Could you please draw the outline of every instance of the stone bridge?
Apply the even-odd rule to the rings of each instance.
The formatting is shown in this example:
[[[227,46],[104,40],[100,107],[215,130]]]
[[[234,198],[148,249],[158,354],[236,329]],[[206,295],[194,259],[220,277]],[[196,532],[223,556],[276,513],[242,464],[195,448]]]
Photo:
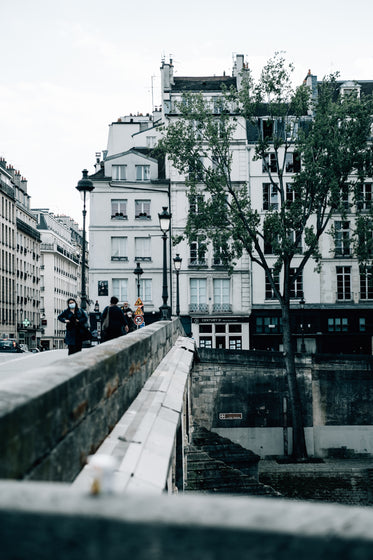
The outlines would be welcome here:
[[[264,559],[315,558],[344,558],[359,559],[373,557],[373,510],[276,499],[183,493],[185,477],[185,447],[190,442],[191,422],[190,379],[196,352],[192,340],[184,336],[179,319],[168,322],[159,322],[126,336],[43,366],[37,356],[23,361],[25,371],[16,376],[0,379],[0,479],[0,529],[1,557],[5,559],[102,559],[132,558],[142,560],[175,559],[202,560],[234,558]]]

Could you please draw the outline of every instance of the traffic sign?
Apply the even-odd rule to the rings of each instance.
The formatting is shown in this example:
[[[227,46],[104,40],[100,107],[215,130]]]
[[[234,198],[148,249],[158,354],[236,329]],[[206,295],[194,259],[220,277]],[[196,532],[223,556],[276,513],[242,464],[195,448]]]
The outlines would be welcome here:
[[[142,309],[140,308],[142,307],[138,307],[135,311],[135,316],[142,316],[144,314]]]
[[[139,326],[144,322],[144,318],[140,315],[136,315],[138,316],[135,316],[134,320],[135,324]]]
[[[143,303],[141,299],[139,298],[138,298],[135,303],[135,307],[143,306]]]

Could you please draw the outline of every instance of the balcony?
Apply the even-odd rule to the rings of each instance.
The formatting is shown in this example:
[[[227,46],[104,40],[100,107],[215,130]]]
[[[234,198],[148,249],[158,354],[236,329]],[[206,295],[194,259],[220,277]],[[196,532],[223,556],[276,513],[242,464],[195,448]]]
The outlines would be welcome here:
[[[202,303],[196,304],[193,303],[189,304],[189,312],[192,313],[208,313],[209,311],[208,304],[204,303]]]
[[[196,267],[197,268],[207,268],[207,262],[206,258],[202,257],[198,258],[193,258],[193,257],[188,259],[188,267],[192,268]]]
[[[214,303],[212,309],[213,313],[232,313],[232,305],[227,303]]]
[[[111,256],[111,261],[126,261],[126,262],[128,261],[128,257],[126,256]]]

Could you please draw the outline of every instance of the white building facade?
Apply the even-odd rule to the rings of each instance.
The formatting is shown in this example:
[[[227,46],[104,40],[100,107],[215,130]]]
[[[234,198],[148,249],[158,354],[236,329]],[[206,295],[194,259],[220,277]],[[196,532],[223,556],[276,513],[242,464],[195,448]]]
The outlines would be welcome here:
[[[141,267],[140,292],[145,312],[157,319],[162,301],[162,241],[157,214],[166,206],[172,214],[170,235],[175,238],[184,232],[189,206],[185,178],[175,170],[167,159],[163,162],[154,150],[161,133],[158,125],[166,126],[178,118],[175,102],[180,101],[184,93],[199,92],[213,103],[222,91],[222,86],[240,88],[241,72],[245,67],[243,55],[237,55],[232,76],[175,77],[172,61],[161,65],[162,111],[151,115],[128,115],[110,125],[107,150],[97,159],[96,172],[90,177],[95,187],[91,195],[90,218],[90,293],[93,301],[98,300],[101,310],[108,304],[110,296],[116,295],[120,302],[128,301],[132,309],[138,295],[137,276],[133,273],[138,263]],[[199,346],[208,348],[281,350],[281,311],[261,268],[253,264],[245,254],[236,264],[231,275],[216,257],[212,246],[202,255],[197,242],[189,245],[185,240],[174,247],[170,242],[167,256],[169,305],[176,314],[176,275],[172,270],[174,257],[179,254],[182,260],[179,276],[179,298],[180,316],[187,333],[194,338]],[[370,278],[361,274],[357,261],[352,256],[348,242],[354,219],[352,215],[345,219],[335,218],[333,225],[340,230],[338,246],[334,246],[331,236],[326,232],[321,241],[322,260],[320,273],[315,271],[315,262],[309,261],[302,277],[294,288],[291,309],[296,348],[314,352],[339,352],[342,346],[346,352],[372,352],[371,336],[373,331],[373,290]],[[268,182],[268,176],[261,161],[254,158],[255,137],[251,137],[248,123],[241,121],[236,127],[232,144],[232,180],[240,184],[248,184],[253,207],[263,216],[277,202]],[[290,186],[299,165],[293,153],[287,155],[285,180]],[[340,82],[340,91],[349,90],[353,87],[368,93],[373,90],[373,82]],[[372,178],[367,178],[362,196],[367,205],[372,198]],[[305,79],[314,94],[317,90],[317,77],[310,74]],[[301,260],[301,246],[294,260],[294,268]],[[271,255],[268,247],[267,254],[271,263]]]
[[[65,326],[57,320],[58,315],[67,307],[67,300],[71,297],[77,300],[79,305],[81,258],[81,244],[77,243],[71,231],[71,224],[75,224],[74,229],[79,233],[78,225],[69,218],[66,226],[66,216],[60,219],[47,209],[34,209],[33,211],[37,218],[41,241],[40,280],[40,309],[43,332],[40,343],[45,350],[64,348]]]

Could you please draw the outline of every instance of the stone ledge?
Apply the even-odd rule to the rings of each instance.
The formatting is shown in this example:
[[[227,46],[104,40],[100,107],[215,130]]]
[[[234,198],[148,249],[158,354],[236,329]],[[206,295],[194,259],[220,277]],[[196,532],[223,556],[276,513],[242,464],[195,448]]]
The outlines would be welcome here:
[[[341,560],[361,560],[373,557],[373,509],[290,501],[281,499],[199,495],[135,495],[94,497],[74,491],[68,485],[6,481],[0,481],[0,532],[2,560],[28,560],[33,557],[42,560],[80,560],[84,558],[91,560],[115,560],[129,557],[138,560],[191,560],[239,558],[289,560]]]

